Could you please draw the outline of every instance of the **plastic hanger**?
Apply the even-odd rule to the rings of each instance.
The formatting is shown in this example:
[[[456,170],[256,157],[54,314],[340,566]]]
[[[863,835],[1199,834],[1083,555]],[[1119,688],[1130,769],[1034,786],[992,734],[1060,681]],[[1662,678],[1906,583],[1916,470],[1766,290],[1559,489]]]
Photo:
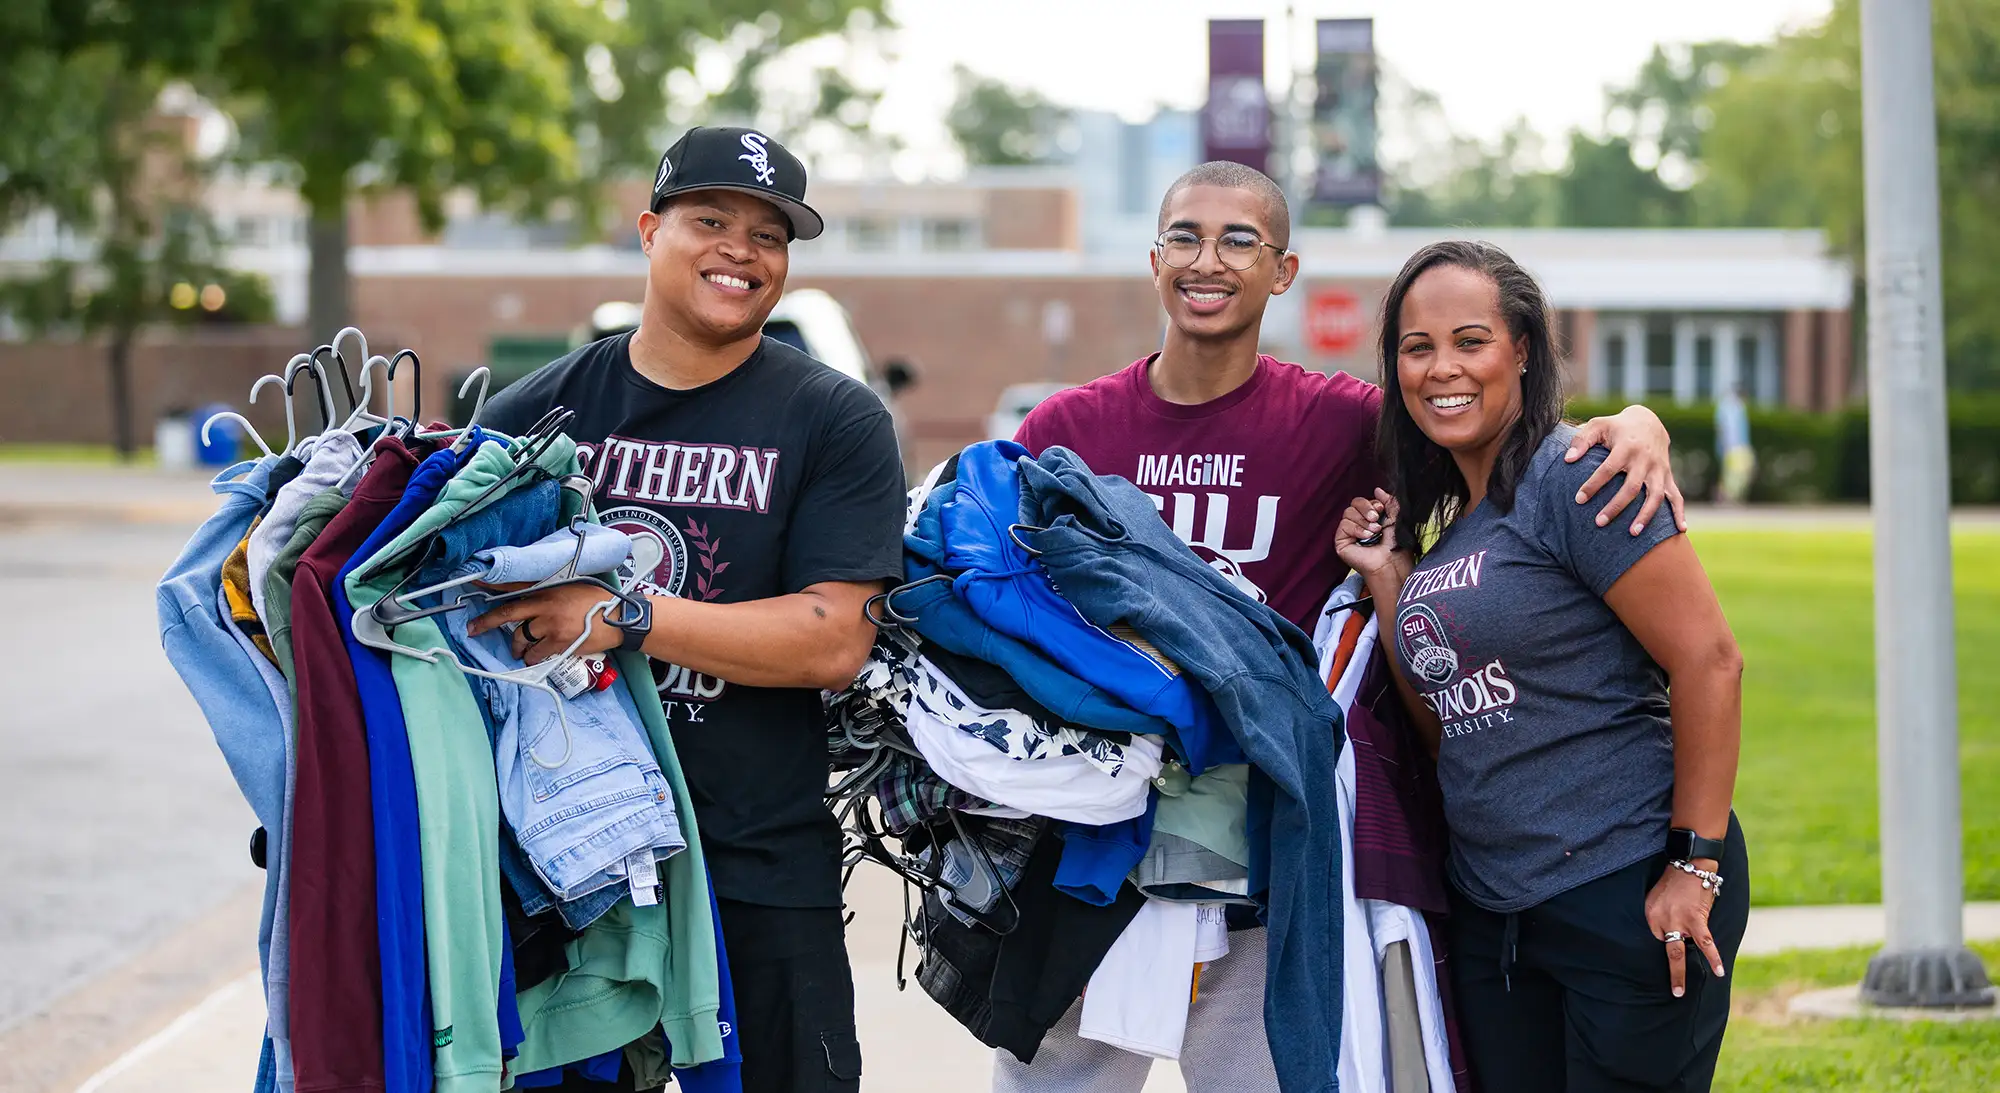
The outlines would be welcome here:
[[[210,443],[210,431],[216,422],[224,420],[233,420],[247,433],[249,437],[267,457],[275,454],[250,421],[241,414],[234,411],[227,411],[210,416],[203,424],[200,437],[204,447]]]
[[[864,604],[864,615],[880,629],[897,629],[917,623],[917,618],[904,615],[895,609],[892,601],[895,597],[934,583],[952,582],[956,577],[949,573],[937,573],[896,587],[870,597]]]
[[[357,345],[351,359],[361,368],[365,369],[370,356],[366,336],[359,328],[350,325],[337,332],[329,347],[340,367],[344,380],[347,374],[347,362],[350,358],[341,349],[342,343],[351,339]],[[351,385],[348,389],[352,404],[352,390]],[[363,401],[365,405],[367,397],[364,392]]]
[[[296,448],[300,440],[297,429],[294,404],[288,395],[285,401],[285,412],[287,431],[286,445],[281,454],[291,454]],[[285,382],[283,377],[278,375],[266,375],[258,380],[253,386],[249,395],[249,402],[254,405],[262,388],[269,384],[276,384],[282,388]]]
[[[371,608],[356,608],[352,618],[354,636],[360,643],[382,651],[415,658],[432,664],[445,663],[464,674],[513,684],[543,692],[554,701],[564,745],[563,756],[553,761],[544,760],[530,747],[527,758],[545,769],[560,769],[574,752],[563,697],[548,681],[553,673],[564,666],[589,637],[597,618],[620,601],[614,598],[596,604],[587,612],[582,633],[563,651],[538,664],[507,672],[493,672],[465,664],[450,648],[444,646],[422,649],[398,643],[374,616]]]
[[[352,405],[350,415],[340,426],[341,431],[357,434],[374,425],[387,425],[389,418],[375,415],[372,411],[374,388],[373,377],[375,370],[373,361],[381,361],[386,374],[387,361],[378,357],[364,364],[361,370],[363,386],[360,399]]]
[[[461,451],[470,438],[483,410],[491,384],[491,369],[485,366],[481,366],[467,376],[457,394],[462,401],[475,382],[479,383],[480,389],[470,416],[462,428],[419,434],[422,439],[440,439],[447,436],[457,436],[451,447],[452,452]]]
[[[321,357],[330,357],[339,373],[350,408],[356,404],[356,398],[350,374],[345,361],[332,343],[317,346],[311,354],[312,360],[319,361]]]
[[[321,433],[332,428],[336,411],[324,368],[318,361],[308,354],[301,354],[294,357],[285,370],[284,385],[288,400],[294,393],[298,376],[303,373],[310,373],[314,380],[318,406],[322,416]]]
[[[393,418],[394,392],[393,384],[400,364],[407,358],[415,372],[413,387],[413,405],[409,420],[414,424],[421,423],[421,398],[423,391],[421,361],[415,351],[405,348],[398,351],[388,362],[386,375],[391,386],[389,396]]]

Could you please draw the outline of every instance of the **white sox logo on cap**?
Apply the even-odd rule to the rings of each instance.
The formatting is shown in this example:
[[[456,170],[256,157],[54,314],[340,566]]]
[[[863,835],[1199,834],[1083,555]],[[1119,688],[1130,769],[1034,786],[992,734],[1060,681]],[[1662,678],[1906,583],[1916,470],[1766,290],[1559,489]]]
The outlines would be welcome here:
[[[749,163],[757,180],[767,186],[774,185],[775,172],[770,163],[765,136],[754,132],[745,134],[740,138],[741,144],[749,151],[738,158]]]

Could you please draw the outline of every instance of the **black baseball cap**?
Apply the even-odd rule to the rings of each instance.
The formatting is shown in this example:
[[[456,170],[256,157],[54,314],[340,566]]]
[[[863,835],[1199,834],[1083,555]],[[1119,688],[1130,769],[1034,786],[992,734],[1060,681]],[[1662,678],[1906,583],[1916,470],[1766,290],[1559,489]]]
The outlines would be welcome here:
[[[752,194],[778,207],[788,218],[794,239],[812,239],[823,233],[824,221],[804,200],[808,178],[803,163],[776,141],[754,129],[727,127],[697,127],[689,130],[662,155],[654,183],[650,208],[656,213],[666,199],[678,194],[701,190],[722,189]]]

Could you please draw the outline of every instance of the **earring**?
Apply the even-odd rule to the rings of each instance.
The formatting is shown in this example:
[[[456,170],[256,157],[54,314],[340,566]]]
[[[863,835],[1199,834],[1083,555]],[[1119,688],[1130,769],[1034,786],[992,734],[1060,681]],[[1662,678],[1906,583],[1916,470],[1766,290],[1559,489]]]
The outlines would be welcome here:
[[[1520,366],[1520,373],[1525,375],[1527,369],[1525,364]]]

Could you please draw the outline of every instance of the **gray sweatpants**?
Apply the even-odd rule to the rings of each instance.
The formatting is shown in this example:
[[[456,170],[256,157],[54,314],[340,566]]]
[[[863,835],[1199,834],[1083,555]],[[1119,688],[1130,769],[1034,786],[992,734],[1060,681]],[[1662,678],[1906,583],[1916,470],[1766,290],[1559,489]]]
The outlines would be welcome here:
[[[1263,1011],[1268,932],[1259,928],[1230,933],[1230,953],[1202,968],[1195,1003],[1191,1006],[1179,1062],[1188,1093],[1275,1093],[1279,1089],[1266,1038]],[[995,1051],[992,1093],[1141,1093],[1155,1060],[1079,1036],[1082,1003],[1080,998],[1046,1035],[1032,1065],[1023,1065],[1004,1049]]]

